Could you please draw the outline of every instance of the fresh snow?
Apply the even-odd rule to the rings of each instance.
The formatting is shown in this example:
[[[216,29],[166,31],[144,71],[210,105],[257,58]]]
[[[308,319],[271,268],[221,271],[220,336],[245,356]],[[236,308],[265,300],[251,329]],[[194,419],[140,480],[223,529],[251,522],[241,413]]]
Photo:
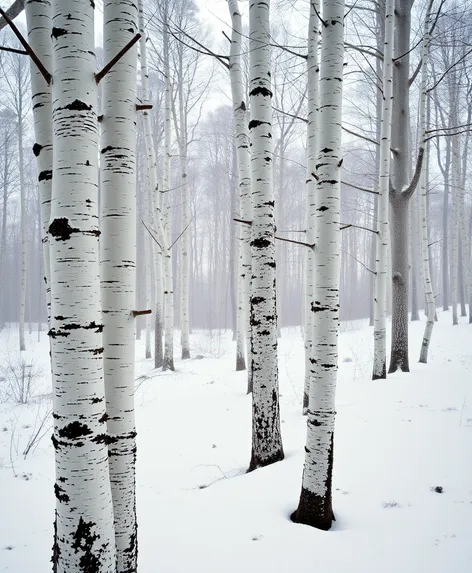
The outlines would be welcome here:
[[[139,530],[139,573],[289,573],[470,573],[472,566],[472,418],[472,326],[465,323],[452,327],[450,313],[440,313],[433,335],[428,366],[417,363],[425,321],[410,323],[410,374],[397,373],[381,381],[372,382],[373,333],[363,322],[342,323],[340,342],[340,364],[337,400],[333,505],[337,521],[331,531],[324,532],[290,522],[289,515],[297,507],[304,456],[305,420],[301,415],[304,375],[303,344],[299,329],[285,329],[279,343],[282,430],[286,460],[245,475],[251,452],[251,397],[246,395],[247,374],[234,372],[234,344],[229,333],[197,333],[191,336],[191,355],[204,357],[176,363],[177,372],[153,371],[153,360],[144,360],[144,341],[136,343],[137,375],[136,406],[138,437],[137,491]],[[49,432],[25,460],[22,453],[35,426],[51,405],[47,338],[44,332],[38,344],[35,333],[27,338],[26,360],[42,370],[33,404],[0,403],[0,573],[49,573],[53,532],[54,494],[54,455]],[[0,332],[0,366],[17,358],[17,328]],[[0,394],[6,382],[0,381]]]

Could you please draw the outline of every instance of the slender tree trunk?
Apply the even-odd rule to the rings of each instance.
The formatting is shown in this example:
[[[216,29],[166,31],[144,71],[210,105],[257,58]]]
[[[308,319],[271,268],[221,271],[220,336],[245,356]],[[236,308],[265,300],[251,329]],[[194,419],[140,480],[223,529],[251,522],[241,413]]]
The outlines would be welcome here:
[[[41,236],[43,255],[44,281],[46,293],[47,315],[48,323],[50,316],[50,263],[48,230],[49,226],[52,184],[52,110],[51,89],[38,69],[35,63],[31,60],[30,66],[31,74],[32,108],[34,121],[35,141],[33,152],[36,157],[38,176],[38,184],[40,204]],[[51,42],[52,20],[52,9],[50,0],[26,0],[25,6],[28,34],[28,42],[47,70],[52,70],[52,47]]]
[[[427,363],[428,351],[434,325],[434,320],[436,312],[432,281],[430,271],[430,260],[429,245],[427,197],[428,190],[427,183],[427,175],[429,146],[425,141],[425,132],[428,127],[428,118],[426,112],[428,96],[427,88],[429,47],[430,43],[431,15],[433,0],[430,0],[425,18],[422,55],[422,68],[420,109],[419,124],[422,144],[425,148],[427,156],[426,164],[422,167],[419,181],[420,201],[420,221],[421,243],[421,252],[425,299],[426,303],[427,319],[421,347],[419,363]]]
[[[250,148],[247,117],[246,92],[242,74],[241,63],[242,42],[243,34],[241,18],[238,0],[228,0],[228,4],[232,22],[231,44],[229,65],[231,85],[238,171],[240,216],[244,220],[252,221]],[[240,225],[238,235],[240,246],[239,250],[238,283],[242,292],[243,319],[246,326],[246,341],[250,341],[251,331],[251,324],[249,320],[251,279],[251,227],[247,225]],[[248,393],[252,392],[252,369],[251,365],[252,359],[250,344],[247,344],[248,384]]]
[[[168,13],[169,7],[168,0],[165,0],[163,11],[163,54],[165,85],[165,106],[164,135],[165,143],[163,161],[162,194],[162,230],[160,236],[160,241],[162,246],[164,279],[164,318],[165,340],[163,366],[163,370],[174,370],[174,305],[172,252],[170,248],[172,233],[171,192],[169,192],[171,185],[171,111],[172,100],[170,74]]]
[[[272,98],[270,68],[270,0],[264,3],[252,3],[249,8],[250,96],[251,119],[249,129],[252,153],[252,169],[251,184],[254,209],[251,240],[252,254],[251,319],[252,379],[253,383],[252,402],[252,455],[248,471],[282,460],[284,456],[281,437],[278,386],[276,296],[275,279],[276,274],[275,251],[274,197],[272,175]]]
[[[136,244],[136,95],[137,50],[136,44],[120,59],[103,79],[102,105],[103,113],[101,147],[101,285],[103,320],[103,358],[109,444],[109,466],[114,518],[117,573],[134,573],[137,569],[137,530],[135,472],[136,448],[136,433],[134,409],[134,369],[135,319],[132,314],[135,302]],[[109,62],[137,33],[138,12],[136,4],[130,0],[104,0],[104,57]]]
[[[319,71],[318,52],[320,0],[310,1],[310,12],[308,28],[307,86],[308,110],[307,136],[306,205],[306,242],[312,246],[315,242],[316,200],[316,168],[318,148],[317,143],[317,138],[319,126]],[[314,334],[314,314],[315,252],[314,248],[308,248],[306,252],[305,265],[305,328],[304,338],[305,358],[305,373],[303,403],[303,415],[308,413],[310,387],[314,379],[316,359],[313,340]]]
[[[159,235],[159,245],[155,244],[150,236],[145,238],[148,255],[148,266],[147,270],[148,284],[148,293],[151,291],[151,274],[150,269],[151,261],[153,257],[155,269],[155,360],[154,365],[156,369],[163,365],[162,330],[163,302],[164,298],[162,261],[163,257],[164,239],[160,230]],[[157,166],[156,155],[152,135],[151,118],[148,110],[143,110],[143,117],[144,137],[146,146],[147,162],[147,196],[145,200],[148,204],[151,219],[155,230],[161,229],[161,217],[159,192],[158,187]],[[138,0],[140,40],[140,67],[143,104],[150,104],[149,94],[147,56],[146,43],[146,35],[142,0]],[[150,331],[150,316],[146,318],[146,348],[148,348],[148,331]],[[149,340],[149,356],[146,350],[146,356],[151,358],[150,344]],[[150,294],[148,294],[148,303],[150,302]],[[145,235],[149,235],[148,230]]]
[[[377,243],[376,274],[376,294],[374,300],[374,358],[372,379],[386,379],[386,320],[387,306],[386,302],[387,288],[389,233],[389,192],[391,133],[393,98],[393,51],[394,29],[394,0],[387,0],[385,18],[384,62],[383,71],[383,98],[380,140],[378,218],[377,233],[378,239]]]
[[[449,219],[449,162],[446,156],[446,161],[444,183],[443,201],[442,220],[443,227],[442,246],[442,288],[443,292],[442,294],[443,310],[448,312],[449,308],[449,246],[448,242],[449,236],[448,237]]]
[[[4,152],[3,162],[4,160],[2,183],[3,190],[2,213],[2,228],[0,246],[0,280],[2,285],[5,285],[5,266],[6,244],[6,234],[8,206],[9,180],[9,143],[10,135],[8,131],[9,128],[5,120],[4,127],[4,136],[3,140]],[[0,291],[0,329],[4,327],[5,323],[6,297],[4,287]]]
[[[150,236],[145,236],[145,250],[144,254],[145,264],[145,279],[146,305],[146,309],[151,307],[151,266],[153,260],[152,253],[153,247],[151,243],[152,240]],[[146,315],[145,342],[145,358],[149,360],[152,356],[151,349],[151,315]]]
[[[116,569],[112,498],[109,477],[108,437],[106,420],[102,354],[103,349],[99,270],[98,181],[97,85],[95,80],[94,25],[94,5],[86,0],[54,0],[53,57],[53,143],[54,147],[51,219],[49,234],[51,261],[51,327],[49,333],[52,351],[53,377],[54,444],[56,464],[56,514],[53,568],[56,573],[69,573],[88,570],[97,573],[114,573]]]
[[[326,0],[323,5],[323,21],[320,78],[320,111],[319,150],[317,176],[316,262],[315,299],[313,306],[315,355],[317,359],[314,379],[310,387],[304,467],[301,492],[298,508],[292,515],[292,520],[324,530],[330,530],[334,517],[332,507],[332,485],[335,407],[335,393],[337,377],[338,347],[340,244],[340,207],[342,94],[344,47],[344,0]]]
[[[410,225],[411,263],[410,267],[411,285],[411,321],[418,321],[419,319],[418,284],[418,257],[417,234],[417,224],[418,212],[415,198],[414,196],[410,202]]]
[[[17,123],[18,145],[18,156],[20,199],[20,217],[21,239],[21,271],[20,294],[19,321],[19,343],[20,351],[26,351],[25,340],[25,315],[27,268],[27,241],[26,218],[26,191],[24,177],[23,129],[23,94],[20,88],[18,95],[18,112]],[[21,66],[18,69],[18,82],[21,87]]]

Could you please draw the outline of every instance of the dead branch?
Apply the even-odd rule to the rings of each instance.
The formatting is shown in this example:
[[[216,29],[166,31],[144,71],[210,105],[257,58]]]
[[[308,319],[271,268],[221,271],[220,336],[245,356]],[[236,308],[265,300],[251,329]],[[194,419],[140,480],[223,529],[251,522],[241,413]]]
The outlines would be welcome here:
[[[103,78],[120,59],[126,54],[141,37],[141,33],[137,33],[107,64],[103,67],[101,71],[95,74],[95,78],[97,85]]]

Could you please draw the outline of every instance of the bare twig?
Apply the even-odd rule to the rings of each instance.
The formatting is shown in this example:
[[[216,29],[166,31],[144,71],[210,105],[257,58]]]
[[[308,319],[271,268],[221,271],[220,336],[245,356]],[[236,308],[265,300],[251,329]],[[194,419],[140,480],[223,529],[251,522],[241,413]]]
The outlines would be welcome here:
[[[135,317],[143,315],[151,314],[153,310],[149,309],[145,309],[147,310],[132,310],[131,312],[131,316]]]
[[[27,54],[29,53],[24,50],[17,49],[3,46],[0,46],[0,51],[4,51],[18,54],[25,55],[29,55]]]
[[[143,220],[142,223],[146,230],[147,230],[151,237],[159,247],[162,251],[162,247],[158,241],[154,234],[146,224],[145,224]]]
[[[305,242],[299,241],[294,240],[283,237],[277,236],[277,234],[274,238],[283,242],[286,242],[296,244],[303,246],[305,246],[312,249],[315,247],[315,243],[311,244]],[[233,218],[233,221],[241,223],[252,226],[252,221],[248,221],[236,218]]]
[[[379,234],[379,232],[370,228],[354,224],[348,224],[340,223],[341,227],[340,226],[340,230],[343,230],[351,227],[353,228],[357,228],[363,230],[365,230],[371,232],[375,234]]]
[[[364,192],[376,195],[379,195],[379,192],[374,190],[365,188],[349,183],[345,181],[341,181],[341,183],[348,186],[358,190]]]
[[[186,231],[192,222],[194,218],[195,217],[192,217],[186,226],[174,241],[170,246],[168,250],[172,249],[172,248],[182,236]]]

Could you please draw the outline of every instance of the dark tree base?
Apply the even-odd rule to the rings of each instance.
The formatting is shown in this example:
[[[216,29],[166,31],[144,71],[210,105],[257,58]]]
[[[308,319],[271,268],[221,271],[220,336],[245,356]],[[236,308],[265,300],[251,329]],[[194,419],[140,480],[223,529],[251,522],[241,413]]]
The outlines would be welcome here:
[[[330,530],[335,519],[332,509],[331,495],[327,496],[325,499],[303,488],[302,488],[299,505],[296,511],[291,514],[291,518],[292,522],[307,525],[325,531]]]
[[[262,459],[253,452],[247,473],[249,473],[259,468],[265,467],[277,462],[284,460],[284,451],[281,445],[280,448],[269,457]]]
[[[190,352],[188,348],[182,348],[182,359],[190,359]]]
[[[409,365],[408,354],[408,350],[392,350],[391,355],[390,367],[388,372],[389,374],[394,373],[398,370],[400,370],[403,372],[410,372]]]
[[[246,369],[245,359],[244,356],[237,356],[236,361],[236,371],[242,371]]]
[[[386,379],[387,375],[386,370],[386,362],[384,362],[382,368],[382,370],[380,374],[377,374],[374,372],[373,371],[372,380],[385,379]]]
[[[247,394],[251,394],[253,390],[253,384],[252,379],[250,374],[249,372],[248,381],[247,390]]]
[[[168,370],[175,371],[174,363],[173,360],[168,360],[164,359],[162,366],[162,371],[166,371]]]
[[[156,369],[162,367],[163,365],[163,360],[162,356],[157,356],[155,359],[154,366]]]

